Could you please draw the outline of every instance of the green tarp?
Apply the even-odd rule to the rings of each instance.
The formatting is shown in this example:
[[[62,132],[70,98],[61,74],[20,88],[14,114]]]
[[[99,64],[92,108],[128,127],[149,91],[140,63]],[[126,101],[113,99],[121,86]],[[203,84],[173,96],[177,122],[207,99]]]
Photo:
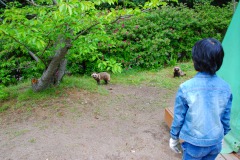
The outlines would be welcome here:
[[[230,84],[232,90],[233,96],[233,102],[232,107],[230,125],[231,123],[231,131],[225,136],[224,140],[224,144],[223,148],[222,153],[230,153],[233,151],[238,152],[240,148],[240,6],[238,3],[238,5],[232,19],[222,43],[225,54],[223,64],[221,68],[217,73],[217,74]]]

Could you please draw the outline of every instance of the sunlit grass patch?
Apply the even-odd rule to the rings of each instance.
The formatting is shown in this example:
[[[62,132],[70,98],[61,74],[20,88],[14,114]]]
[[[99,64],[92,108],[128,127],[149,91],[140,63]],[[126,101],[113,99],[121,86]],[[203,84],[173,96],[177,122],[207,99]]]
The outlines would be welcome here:
[[[121,74],[115,75],[112,76],[112,82],[115,83],[119,83],[129,85],[138,85],[143,84],[151,86],[155,86],[170,89],[170,90],[175,89],[182,83],[187,80],[191,78],[195,75],[196,71],[195,71],[191,62],[187,62],[189,63],[181,63],[177,64],[186,74],[186,76],[173,78],[173,67],[167,67],[162,69],[150,71],[144,71],[130,70]]]

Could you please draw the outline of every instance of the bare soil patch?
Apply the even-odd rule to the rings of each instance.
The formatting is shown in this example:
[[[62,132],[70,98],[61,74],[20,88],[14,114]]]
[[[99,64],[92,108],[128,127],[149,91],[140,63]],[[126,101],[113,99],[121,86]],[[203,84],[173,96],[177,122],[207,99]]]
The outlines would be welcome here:
[[[103,86],[109,90],[109,94],[103,95],[75,89],[66,91],[67,94],[58,99],[54,99],[47,102],[40,103],[29,112],[13,111],[9,111],[1,115],[0,144],[0,159],[3,160],[171,160],[177,160],[181,159],[180,155],[175,154],[170,150],[168,145],[169,135],[169,129],[164,121],[164,108],[173,105],[174,93],[170,91],[156,87],[115,85],[114,84]]]

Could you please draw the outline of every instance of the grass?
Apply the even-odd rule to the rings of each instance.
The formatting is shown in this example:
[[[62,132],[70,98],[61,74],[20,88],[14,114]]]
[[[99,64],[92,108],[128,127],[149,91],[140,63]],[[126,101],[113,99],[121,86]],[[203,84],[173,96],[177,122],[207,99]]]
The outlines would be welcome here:
[[[33,138],[28,141],[31,143],[36,143],[36,139],[34,138]]]
[[[12,139],[19,136],[23,135],[30,131],[31,130],[24,129],[26,130],[22,130],[14,131],[15,132],[11,133],[11,137]]]
[[[8,104],[3,104],[5,105],[0,106],[0,113],[5,111],[6,110],[10,107]]]
[[[162,88],[168,89],[170,90],[175,89],[180,85],[178,84],[182,83],[188,79],[190,79],[196,72],[193,67],[191,62],[187,63],[178,64],[182,70],[186,73],[187,73],[187,76],[177,78],[173,78],[173,67],[169,67],[158,70],[146,71],[137,71],[133,70],[125,71],[124,73],[116,75],[112,75],[112,83],[118,83],[128,85],[139,85],[144,84],[150,86],[156,86]]]
[[[1,87],[0,95],[5,95],[0,98],[0,113],[5,111],[9,109],[13,109],[24,108],[24,110],[30,114],[33,108],[39,106],[39,104],[44,107],[44,102],[51,101],[55,99],[60,99],[64,98],[68,96],[68,90],[72,90],[73,88],[79,90],[86,90],[89,92],[102,94],[103,95],[108,94],[108,90],[107,90],[101,85],[97,85],[96,81],[90,76],[65,76],[62,82],[59,86],[49,88],[41,92],[36,93],[32,91],[31,86],[28,80],[24,82],[19,83],[18,85],[6,87]],[[125,71],[120,74],[111,74],[111,84],[136,85],[142,85],[153,86],[170,90],[171,91],[176,91],[176,88],[178,88],[179,84],[191,78],[196,73],[191,62],[178,64],[185,73],[187,73],[187,76],[177,78],[173,78],[173,67],[168,67],[158,70],[143,71],[139,71],[132,69]],[[45,105],[49,106],[49,102]],[[97,110],[95,114],[99,114]],[[66,103],[61,105],[67,105]],[[53,106],[56,104],[52,104]]]
[[[67,89],[76,88],[80,90],[87,90],[90,92],[96,92],[102,94],[107,94],[108,92],[103,87],[99,86],[94,81],[93,82],[91,77],[84,76],[82,77],[69,77],[65,76],[63,81],[60,85],[56,87],[52,87],[45,90],[43,90],[45,91],[34,93],[29,82],[29,80],[22,82],[17,85],[7,87],[3,87],[1,88],[1,92],[4,96],[2,99],[0,96],[0,112],[3,112],[9,108],[10,102],[11,104],[13,100],[17,100],[14,106],[10,106],[15,109],[20,108],[24,106],[27,106],[36,107],[37,102],[45,100],[50,98],[54,99],[62,97],[67,96],[66,91]],[[29,107],[28,110],[30,111]]]

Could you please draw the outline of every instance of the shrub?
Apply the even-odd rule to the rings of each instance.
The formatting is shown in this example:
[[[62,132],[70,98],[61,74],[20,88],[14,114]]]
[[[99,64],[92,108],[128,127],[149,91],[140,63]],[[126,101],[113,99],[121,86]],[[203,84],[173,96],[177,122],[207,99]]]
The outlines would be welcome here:
[[[107,31],[114,42],[110,45],[103,45],[97,49],[107,57],[115,57],[117,61],[122,63],[124,67],[128,68],[129,67],[154,68],[162,67],[165,65],[174,65],[177,61],[184,60],[189,60],[191,57],[191,51],[192,47],[197,40],[208,37],[213,37],[221,41],[231,20],[232,12],[229,5],[222,8],[213,6],[207,3],[204,5],[196,5],[194,9],[190,9],[183,5],[176,7],[167,6],[151,12],[139,15],[139,16],[128,19],[124,19],[109,27]]]
[[[73,74],[88,74],[94,71],[110,71],[114,73],[121,72],[123,68],[127,69],[132,67],[136,68],[151,69],[160,68],[169,65],[174,65],[179,61],[183,61],[191,59],[191,51],[192,47],[197,40],[208,37],[213,37],[221,41],[231,20],[233,12],[230,5],[222,7],[215,7],[208,3],[196,5],[192,8],[181,5],[175,7],[167,6],[135,16],[119,20],[118,22],[109,26],[99,26],[89,33],[88,36],[83,36],[76,41],[74,46],[67,55],[68,63],[67,69]],[[35,77],[40,77],[45,68],[42,63],[37,63],[22,49],[21,45],[13,45],[13,42],[2,39],[0,42],[0,83],[7,85],[15,83],[21,78],[28,79]],[[45,63],[50,55],[51,57],[51,51],[47,51],[43,55],[39,55]],[[135,3],[141,3],[145,0],[136,0]]]

